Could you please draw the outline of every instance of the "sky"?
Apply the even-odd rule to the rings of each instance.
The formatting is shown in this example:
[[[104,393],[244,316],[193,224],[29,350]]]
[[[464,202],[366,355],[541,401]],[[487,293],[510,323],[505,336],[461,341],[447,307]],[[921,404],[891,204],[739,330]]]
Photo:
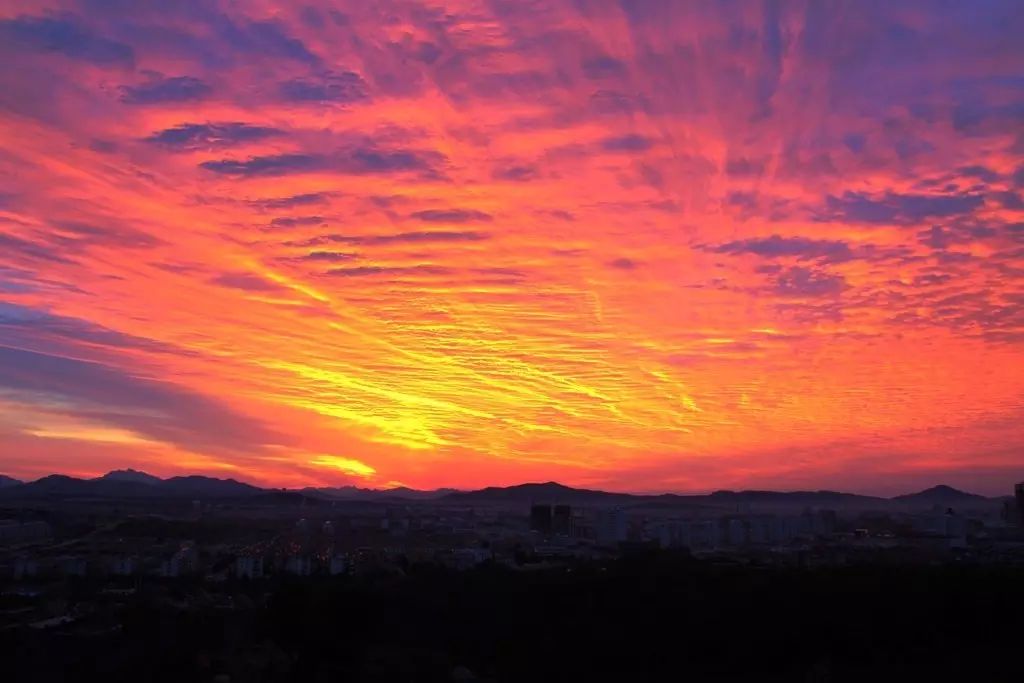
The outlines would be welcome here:
[[[547,480],[624,491],[704,491],[722,488],[833,489],[888,494],[945,483],[984,493],[1007,493],[1024,475],[1024,40],[1024,6],[1018,1],[843,2],[614,0],[402,0],[290,3],[264,0],[3,0],[0,11],[0,472],[29,480],[55,471],[85,477],[128,466],[160,475],[199,473],[277,486],[472,487]]]

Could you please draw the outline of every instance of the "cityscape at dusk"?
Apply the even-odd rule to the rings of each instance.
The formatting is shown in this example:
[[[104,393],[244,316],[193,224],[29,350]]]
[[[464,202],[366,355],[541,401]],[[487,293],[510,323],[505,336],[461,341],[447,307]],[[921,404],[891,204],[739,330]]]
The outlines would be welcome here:
[[[275,487],[472,488],[540,481],[631,492],[705,492],[723,488],[834,489],[889,496],[944,483],[994,497],[1024,476],[1024,41],[1020,2],[874,2],[410,1],[321,3],[6,0],[0,9],[0,178],[0,472],[26,481],[55,472],[89,478],[126,466],[164,477],[197,473]]]

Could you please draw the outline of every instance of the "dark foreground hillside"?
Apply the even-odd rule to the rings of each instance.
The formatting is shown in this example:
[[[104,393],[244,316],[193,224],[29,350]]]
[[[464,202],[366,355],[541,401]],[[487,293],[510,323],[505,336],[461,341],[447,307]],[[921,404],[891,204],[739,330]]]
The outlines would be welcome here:
[[[10,629],[0,632],[0,658],[12,681],[447,681],[451,680],[532,681],[1010,681],[1019,675],[1024,631],[1024,573],[1020,568],[932,567],[775,570],[708,566],[672,556],[652,555],[607,564],[521,572],[490,567],[462,573],[428,567],[410,568],[405,576],[372,576],[262,583],[143,585],[76,629]],[[97,599],[98,586],[70,585],[68,601]],[[4,609],[17,609],[8,594]]]

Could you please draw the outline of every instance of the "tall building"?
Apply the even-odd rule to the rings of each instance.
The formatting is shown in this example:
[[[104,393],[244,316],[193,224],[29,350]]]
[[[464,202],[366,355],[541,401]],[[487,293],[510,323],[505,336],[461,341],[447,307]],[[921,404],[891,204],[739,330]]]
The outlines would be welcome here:
[[[111,573],[116,576],[131,576],[135,574],[136,566],[133,558],[127,557],[119,557],[113,559],[110,564],[109,569]]]
[[[531,506],[530,517],[530,530],[546,534],[552,532],[552,506],[547,504],[535,504]]]
[[[29,557],[19,557],[14,560],[13,575],[13,579],[18,580],[28,578],[33,578],[39,574],[39,566],[37,561]]]
[[[332,576],[338,576],[347,573],[348,569],[347,557],[340,555],[335,555],[330,558],[329,565],[329,574]]]
[[[262,557],[244,556],[236,557],[235,572],[236,577],[241,578],[255,579],[262,578],[264,573],[264,563]]]
[[[199,568],[199,555],[198,551],[192,542],[185,542],[171,558],[161,563],[158,573],[162,577],[173,578],[198,572]]]
[[[1024,526],[1024,482],[1020,482],[1015,485],[1015,498],[1016,502],[1018,523],[1022,526]]]
[[[572,510],[570,505],[554,505],[552,515],[552,530],[555,534],[567,536],[571,535],[572,529]]]
[[[313,565],[310,557],[295,555],[286,559],[285,569],[286,573],[297,576],[310,576],[313,571]]]
[[[749,533],[748,526],[744,518],[733,518],[725,521],[725,536],[729,544],[735,546],[741,546],[746,545],[749,540]]]
[[[628,539],[628,526],[625,512],[618,508],[597,510],[595,525],[595,540],[599,543],[605,545],[614,545]]]

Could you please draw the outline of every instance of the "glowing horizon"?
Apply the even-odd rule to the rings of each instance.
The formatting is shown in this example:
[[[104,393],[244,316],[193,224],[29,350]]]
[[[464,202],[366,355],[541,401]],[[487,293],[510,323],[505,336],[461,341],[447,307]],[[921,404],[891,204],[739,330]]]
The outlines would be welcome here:
[[[1024,14],[1019,3],[718,3],[502,0],[284,3],[12,0],[0,12],[0,108],[0,473],[27,479],[54,472],[91,476],[127,466],[161,476],[196,472],[277,486],[337,485],[471,488],[539,480],[625,491],[701,491],[726,488],[826,488],[886,494],[945,483],[978,492],[1003,493],[1024,475]]]

